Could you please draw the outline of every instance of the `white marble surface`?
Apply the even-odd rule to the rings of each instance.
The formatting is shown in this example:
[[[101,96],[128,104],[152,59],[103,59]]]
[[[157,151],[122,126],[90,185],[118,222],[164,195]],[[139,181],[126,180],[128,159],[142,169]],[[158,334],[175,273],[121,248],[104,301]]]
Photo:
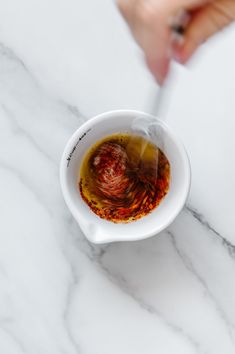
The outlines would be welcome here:
[[[173,224],[164,232],[156,237],[141,242],[119,243],[103,246],[93,246],[86,241],[66,207],[61,194],[58,177],[60,157],[67,139],[82,122],[97,113],[114,108],[150,109],[149,100],[156,90],[156,86],[144,66],[140,55],[112,1],[76,0],[0,0],[0,9],[0,354],[173,354],[235,354],[235,230],[234,207],[235,191],[234,142],[235,124],[235,27],[229,29],[205,46],[188,69],[177,68],[177,76],[167,117],[168,123],[183,140],[190,156],[193,176],[191,192],[187,206]]]

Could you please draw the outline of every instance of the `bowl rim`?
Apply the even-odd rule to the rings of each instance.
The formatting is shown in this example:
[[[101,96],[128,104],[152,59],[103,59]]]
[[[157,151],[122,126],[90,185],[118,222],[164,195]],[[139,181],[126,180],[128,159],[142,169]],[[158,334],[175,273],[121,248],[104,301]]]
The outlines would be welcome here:
[[[110,236],[108,240],[95,240],[83,232],[85,236],[90,242],[98,244],[122,241],[135,241],[145,239],[156,235],[168,227],[172,223],[183,208],[187,199],[191,185],[191,167],[189,157],[184,145],[181,140],[171,129],[167,124],[157,117],[151,114],[139,110],[123,109],[113,110],[101,113],[89,119],[76,129],[74,133],[70,137],[67,142],[63,151],[60,163],[60,183],[63,197],[68,208],[79,225],[80,227],[81,221],[78,216],[79,214],[79,208],[76,208],[71,200],[69,189],[66,182],[67,171],[68,171],[66,162],[69,154],[73,148],[81,132],[90,128],[95,124],[110,118],[112,116],[129,114],[130,115],[135,114],[156,119],[159,123],[164,128],[168,135],[174,142],[177,146],[184,163],[184,167],[186,178],[185,187],[183,191],[184,195],[181,199],[181,203],[178,203],[170,218],[163,224],[157,227],[155,231],[146,231],[143,235],[135,237],[132,233],[127,237],[118,239],[115,237]]]

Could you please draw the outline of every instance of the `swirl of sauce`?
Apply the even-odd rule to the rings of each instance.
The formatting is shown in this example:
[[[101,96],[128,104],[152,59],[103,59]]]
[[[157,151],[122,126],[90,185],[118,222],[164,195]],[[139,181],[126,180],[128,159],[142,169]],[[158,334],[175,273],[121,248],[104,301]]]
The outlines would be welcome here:
[[[127,175],[128,163],[128,157],[124,148],[117,144],[107,142],[102,144],[91,160],[91,168],[93,171],[95,177],[94,179],[94,183],[100,196],[105,197],[113,201],[125,199],[125,194],[128,188],[130,182]]]
[[[117,139],[111,139],[111,141],[106,141],[100,144],[91,155],[88,162],[91,183],[88,183],[91,193],[100,203],[100,207],[97,206],[97,201],[87,198],[84,192],[84,185],[82,179],[80,181],[80,191],[83,198],[94,212],[101,217],[114,222],[126,222],[135,220],[147,214],[159,204],[161,200],[167,192],[169,187],[169,162],[163,153],[156,147],[151,144],[151,157],[145,156],[139,159],[133,159],[134,152],[126,149],[127,145],[119,143]]]

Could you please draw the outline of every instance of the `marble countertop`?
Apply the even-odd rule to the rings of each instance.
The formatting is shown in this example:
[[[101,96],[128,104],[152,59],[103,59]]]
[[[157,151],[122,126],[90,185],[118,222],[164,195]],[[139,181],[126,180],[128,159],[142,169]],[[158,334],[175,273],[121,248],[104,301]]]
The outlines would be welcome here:
[[[205,45],[187,68],[176,67],[175,84],[166,118],[168,123],[182,139],[188,151],[192,167],[192,184],[189,199],[185,208],[170,227],[159,235],[144,241],[95,246],[87,242],[65,205],[61,193],[58,176],[60,158],[67,140],[80,124],[96,114],[107,110],[123,108],[150,110],[151,100],[158,89],[145,67],[141,56],[113,2],[109,0],[49,0],[8,0],[0,3],[0,267],[0,354],[196,354],[235,354],[235,185],[235,139],[235,27],[230,28]]]

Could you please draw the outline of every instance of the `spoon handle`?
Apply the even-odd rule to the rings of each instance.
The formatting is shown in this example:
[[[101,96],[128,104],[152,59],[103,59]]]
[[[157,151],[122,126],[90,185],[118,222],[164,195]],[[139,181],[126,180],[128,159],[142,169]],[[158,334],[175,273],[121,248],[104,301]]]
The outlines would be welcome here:
[[[166,102],[166,96],[167,92],[166,84],[162,84],[164,85],[160,86],[157,92],[157,95],[155,92],[154,95],[153,101],[151,105],[150,112],[152,114],[158,118],[164,119],[165,118],[166,108],[165,104]]]

